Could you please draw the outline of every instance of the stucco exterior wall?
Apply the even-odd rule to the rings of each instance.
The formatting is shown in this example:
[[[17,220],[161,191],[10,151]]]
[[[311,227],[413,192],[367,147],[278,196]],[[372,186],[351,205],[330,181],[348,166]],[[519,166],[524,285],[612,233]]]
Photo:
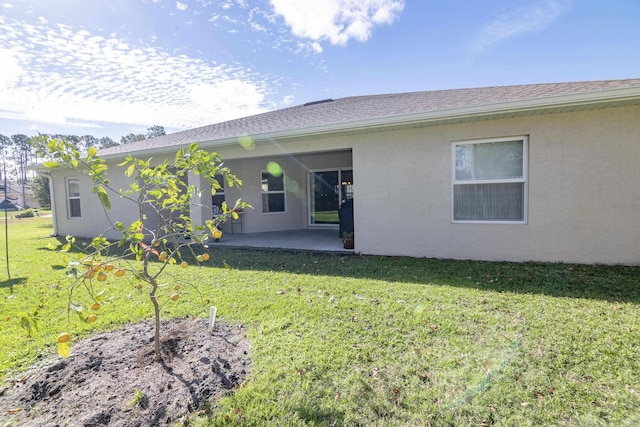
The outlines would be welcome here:
[[[621,107],[589,111],[518,118],[379,133],[355,139],[353,145],[354,181],[356,186],[355,209],[356,250],[361,253],[463,259],[640,264],[640,132],[640,107]],[[456,141],[522,135],[529,136],[528,224],[468,224],[452,223],[452,175],[451,142]]]
[[[308,170],[353,167],[354,181],[355,248],[357,253],[462,259],[640,264],[640,106],[630,106],[569,113],[543,115],[396,130],[377,131],[345,136],[325,136],[320,138],[258,144],[251,151],[238,147],[221,147],[218,151],[232,171],[244,181],[242,191],[227,189],[224,196],[230,205],[239,197],[255,207],[243,215],[243,233],[308,228]],[[526,224],[469,224],[452,222],[452,141],[528,136],[528,208]],[[58,234],[93,237],[109,226],[102,207],[90,190],[89,180],[81,177],[82,220],[67,219],[65,176],[79,176],[68,171],[53,170]],[[277,162],[285,172],[290,186],[286,196],[286,213],[262,213],[260,174],[271,160]],[[124,222],[135,220],[135,205],[112,196],[113,212]],[[110,174],[114,188],[127,187],[122,173],[115,172]],[[205,219],[207,210],[201,210],[195,215]]]
[[[91,192],[92,184],[89,178],[79,173],[64,169],[52,169],[53,187],[52,204],[55,204],[55,228],[58,235],[72,235],[78,237],[92,238],[110,228],[109,218],[113,221],[117,220],[127,224],[137,220],[137,204],[122,198],[114,193],[109,193],[112,205],[111,209],[106,212],[96,195]],[[66,178],[78,177],[80,186],[80,196],[81,218],[69,218],[69,213],[67,200],[67,183]],[[109,172],[109,177],[112,187],[117,189],[128,188],[128,181],[122,172],[122,167]],[[120,238],[119,233],[108,233],[107,238]],[[114,164],[109,164],[109,168],[116,168]]]
[[[346,168],[351,166],[351,151],[336,151],[320,153],[307,153],[299,155],[282,155],[282,147],[275,150],[271,147],[272,155],[265,150],[259,158],[228,160],[223,156],[223,163],[244,182],[242,187],[225,188],[225,198],[230,208],[240,198],[251,205],[254,209],[246,209],[242,217],[242,228],[226,223],[222,227],[225,232],[242,232],[246,233],[303,229],[308,228],[308,171],[329,168]],[[114,193],[110,193],[112,206],[107,215],[95,194],[91,193],[91,180],[81,174],[61,169],[52,170],[55,199],[56,230],[59,235],[69,234],[79,237],[92,238],[110,227],[109,219],[127,224],[137,220],[137,204],[122,198]],[[272,161],[278,163],[284,172],[287,180],[286,211],[281,213],[262,213],[261,172],[267,170],[267,164]],[[187,181],[202,190],[199,202],[203,206],[193,208],[192,217],[197,223],[202,223],[211,217],[211,186],[202,178],[191,173]],[[68,218],[66,178],[75,177],[80,179],[81,218]],[[123,175],[124,168],[118,167],[114,163],[110,163],[109,178],[114,189],[128,188],[130,180]],[[120,233],[111,232],[105,235],[109,238],[121,238]],[[306,142],[293,149],[304,149]],[[149,217],[148,225],[153,226],[154,220]],[[224,156],[226,151],[221,150],[220,154]]]
[[[326,153],[309,153],[301,155],[283,155],[279,153],[256,158],[224,161],[231,171],[243,180],[242,188],[225,189],[225,199],[230,206],[239,198],[253,206],[253,209],[246,209],[242,219],[242,229],[244,233],[304,229],[308,228],[308,171],[329,168],[344,168],[351,167],[351,152],[342,151]],[[285,173],[287,191],[285,197],[286,212],[278,213],[262,213],[261,172],[266,171],[268,162],[277,162]],[[223,230],[230,231],[230,224],[225,224]],[[297,147],[287,147],[295,150]],[[239,227],[234,227],[237,233]],[[223,156],[225,152],[219,151]]]

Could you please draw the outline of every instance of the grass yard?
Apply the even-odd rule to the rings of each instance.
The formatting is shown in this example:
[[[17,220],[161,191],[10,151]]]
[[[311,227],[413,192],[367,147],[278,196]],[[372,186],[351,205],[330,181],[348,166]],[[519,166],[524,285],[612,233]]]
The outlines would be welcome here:
[[[322,255],[224,250],[215,249],[205,266],[171,270],[189,294],[167,307],[164,317],[192,315],[207,317],[209,305],[217,306],[220,319],[244,325],[251,343],[252,369],[245,385],[217,403],[211,416],[194,419],[192,425],[300,425],[569,426],[640,426],[640,268],[547,264],[522,264],[448,261],[421,259]],[[150,318],[151,308],[145,293],[136,290],[128,280],[109,278],[104,285],[112,299],[102,305],[98,322],[89,325],[67,316],[68,292],[60,254],[46,247],[59,241],[46,237],[51,231],[50,218],[9,220],[11,280],[7,280],[3,229],[0,250],[0,381],[7,381],[43,356],[52,354],[57,334],[65,329],[73,334],[72,342],[93,332],[116,328],[123,324]],[[29,338],[19,324],[22,313],[38,309],[38,328]],[[234,269],[223,269],[223,260]]]

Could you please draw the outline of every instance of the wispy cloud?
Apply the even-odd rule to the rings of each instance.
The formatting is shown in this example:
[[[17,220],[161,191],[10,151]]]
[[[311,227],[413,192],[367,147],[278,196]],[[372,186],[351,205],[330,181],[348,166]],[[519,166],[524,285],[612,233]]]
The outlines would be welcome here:
[[[177,1],[176,4],[176,9],[183,11],[187,10],[188,7],[187,4]]]
[[[240,65],[215,65],[203,60],[182,55],[173,55],[163,50],[143,45],[133,46],[114,35],[107,36],[97,35],[85,30],[63,25],[32,24],[0,17],[3,31],[0,35],[0,61],[3,65],[0,74],[0,118],[31,120],[58,124],[104,122],[139,125],[159,124],[172,128],[188,128],[260,112],[271,106],[267,100],[271,81]]]
[[[533,2],[524,6],[509,9],[503,12],[483,28],[475,40],[471,52],[475,55],[503,41],[529,33],[542,30],[550,25],[571,7],[572,0],[543,0]]]
[[[374,27],[382,25],[389,25],[395,21],[404,8],[404,0],[326,0],[322,1],[312,0],[269,0],[277,15],[282,16],[294,35],[301,38],[311,39],[312,42],[328,41],[331,45],[345,45],[351,39],[363,42],[370,38]],[[316,46],[313,50],[319,51]]]

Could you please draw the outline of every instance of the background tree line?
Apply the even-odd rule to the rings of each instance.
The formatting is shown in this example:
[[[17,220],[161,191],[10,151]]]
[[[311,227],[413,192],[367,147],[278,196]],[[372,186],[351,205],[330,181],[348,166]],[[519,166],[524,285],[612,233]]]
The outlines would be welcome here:
[[[46,175],[36,173],[28,168],[31,164],[36,163],[37,157],[31,142],[34,137],[21,134],[11,135],[10,137],[0,134],[0,150],[2,157],[2,168],[0,172],[0,183],[3,187],[5,181],[17,184],[21,190],[23,203],[27,200],[26,188],[30,184],[33,195],[41,206],[50,206],[49,182]],[[147,134],[137,134],[131,133],[121,137],[119,143],[108,137],[97,138],[92,135],[74,135],[52,134],[47,136],[54,138],[63,138],[70,142],[78,151],[85,152],[91,147],[102,149],[160,136],[166,135],[164,127],[157,125],[147,128]]]

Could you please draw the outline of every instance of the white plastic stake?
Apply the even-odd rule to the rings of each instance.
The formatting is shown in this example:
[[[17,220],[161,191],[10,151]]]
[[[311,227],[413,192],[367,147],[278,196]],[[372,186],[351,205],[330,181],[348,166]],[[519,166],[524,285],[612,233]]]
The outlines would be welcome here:
[[[214,325],[215,325],[216,311],[216,307],[210,307],[210,314],[208,324],[208,329],[210,333],[213,333]]]

